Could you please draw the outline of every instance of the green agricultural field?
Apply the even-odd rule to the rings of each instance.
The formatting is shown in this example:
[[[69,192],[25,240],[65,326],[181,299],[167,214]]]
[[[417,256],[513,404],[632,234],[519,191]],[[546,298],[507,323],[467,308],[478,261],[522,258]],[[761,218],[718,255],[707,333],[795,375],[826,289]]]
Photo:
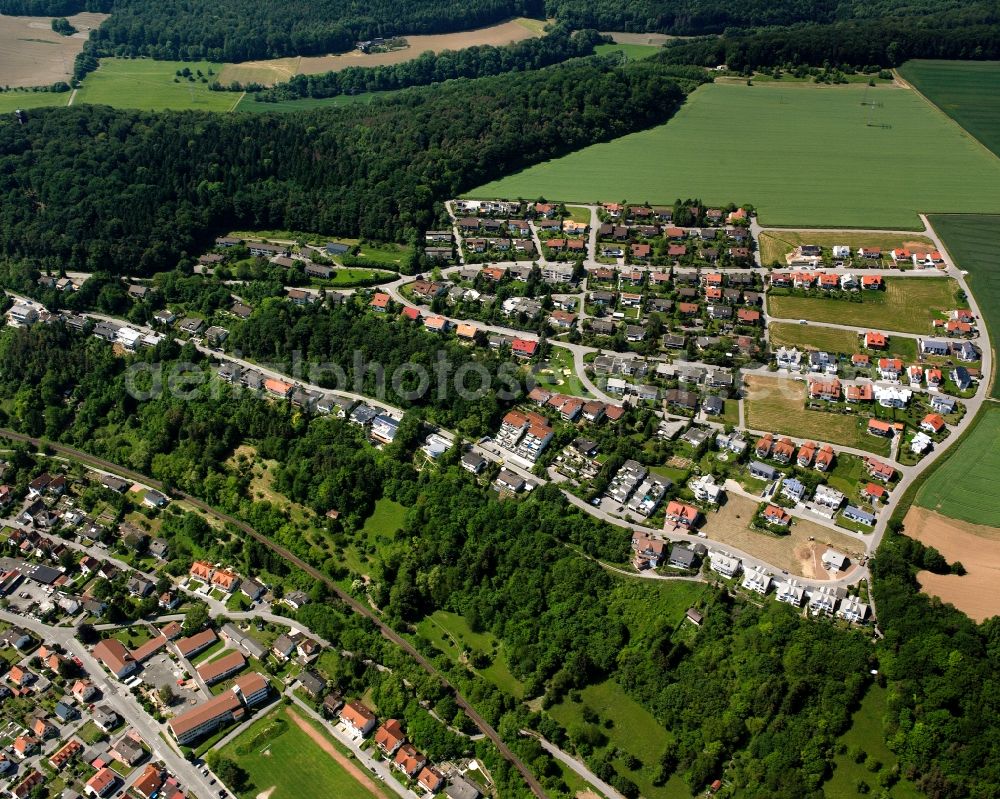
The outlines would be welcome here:
[[[857,763],[852,755],[858,756],[858,752],[863,753],[866,759],[869,755],[889,771],[897,765],[897,757],[886,745],[882,719],[886,712],[887,690],[874,684],[865,696],[853,717],[851,728],[841,736],[839,743],[848,748],[846,752],[835,754],[832,775],[827,783],[823,785],[824,794],[831,799],[855,799],[859,795],[858,781],[862,780],[868,784],[873,796],[880,795],[887,796],[891,799],[918,799],[921,795],[914,785],[905,779],[901,780],[885,794],[878,794],[877,774],[869,770],[864,763]]]
[[[1000,93],[996,90],[1000,82],[1000,61],[952,61],[916,60],[907,62],[899,69],[899,73],[929,99],[994,153],[1000,156]]]
[[[877,232],[807,232],[791,230],[770,230],[760,234],[759,243],[762,264],[768,265],[776,261],[785,267],[785,256],[802,244],[815,244],[825,248],[841,245],[849,246],[853,252],[862,246],[875,247],[888,251],[901,247],[917,249],[934,247],[932,243],[926,236]]]
[[[865,352],[858,334],[842,329],[792,323],[771,323],[768,328],[771,347],[794,346],[800,349],[818,350],[836,353],[851,354]],[[871,353],[873,357],[883,354],[901,358],[907,361],[915,361],[917,353],[916,343],[914,339],[890,336],[888,349],[877,353]]]
[[[1000,339],[1000,265],[996,257],[997,244],[1000,240],[1000,216],[970,215],[942,215],[930,218],[931,224],[944,241],[946,247],[959,268],[967,272],[967,281],[983,315],[995,352],[997,343]],[[991,396],[1000,399],[1000,381],[994,380]]]
[[[283,709],[264,717],[222,749],[222,754],[233,760],[249,773],[252,786],[240,796],[246,799],[264,794],[271,799],[296,799],[307,796],[313,799],[372,799],[373,795],[356,780],[302,730],[296,724]]]
[[[707,85],[694,92],[673,120],[662,126],[584,149],[560,159],[546,162],[467,192],[472,197],[522,196],[581,202],[622,199],[671,203],[678,197],[699,197],[712,204],[752,202],[758,209],[761,222],[766,225],[919,229],[918,212],[1000,212],[1000,161],[912,90],[902,88],[771,83],[758,85]]]
[[[630,44],[626,44],[608,43],[599,45],[595,47],[595,53],[599,55],[607,55],[613,53],[623,54],[627,61],[633,61],[647,58],[659,52],[662,48],[656,45]]]
[[[149,59],[131,59],[110,58],[101,60],[99,68],[84,79],[73,104],[85,103],[110,105],[116,107],[149,110],[198,110],[224,112],[232,110],[241,95],[232,93],[209,91],[207,83],[202,83],[196,78],[194,82],[182,77],[175,83],[176,71],[188,68],[194,75],[199,68],[210,82],[209,69],[217,74],[221,66],[207,62],[154,61]]]
[[[768,314],[774,318],[799,319],[865,328],[877,324],[880,330],[932,335],[932,321],[941,318],[941,313],[955,308],[958,303],[956,297],[959,287],[953,279],[942,277],[887,277],[885,291],[861,292],[862,302],[811,296],[768,295]]]
[[[996,500],[1000,487],[1000,406],[987,403],[967,435],[941,465],[931,473],[916,495],[915,502],[918,506],[933,510],[947,517],[977,524],[1000,527],[1000,505]]]
[[[870,435],[866,431],[868,420],[854,414],[842,414],[805,408],[806,396],[806,387],[804,383],[786,379],[754,375],[746,377],[747,395],[744,402],[746,423],[749,428],[806,439],[812,439],[861,449],[883,455],[889,455],[889,442],[885,439]]]
[[[0,113],[11,113],[18,109],[28,109],[55,106],[66,106],[71,95],[70,92],[60,93],[46,92],[16,91],[0,92]]]

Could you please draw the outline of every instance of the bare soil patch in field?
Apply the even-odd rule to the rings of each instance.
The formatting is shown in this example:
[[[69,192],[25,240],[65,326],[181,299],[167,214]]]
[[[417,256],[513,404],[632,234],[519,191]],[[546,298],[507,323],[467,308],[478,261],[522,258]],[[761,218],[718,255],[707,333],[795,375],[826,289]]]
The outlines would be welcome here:
[[[251,82],[272,85],[285,81],[298,74],[317,74],[345,69],[349,67],[369,67],[398,64],[413,59],[427,51],[457,50],[479,45],[501,46],[542,35],[536,30],[516,19],[507,22],[476,30],[445,34],[406,36],[409,47],[391,52],[365,54],[358,50],[336,55],[284,58],[225,65],[220,74],[220,82],[226,84],[236,81],[245,84]]]
[[[1000,593],[996,589],[1000,575],[1000,529],[951,519],[929,510],[911,507],[904,520],[906,534],[924,544],[936,548],[949,562],[960,561],[967,571],[965,575],[940,575],[925,571],[919,571],[917,578],[924,592],[951,604],[978,622],[1000,614]]]
[[[51,17],[39,17],[0,16],[0,86],[17,87],[46,86],[71,77],[75,57],[81,51],[90,31],[99,26],[109,15],[85,12],[66,18],[78,30],[77,34],[67,37],[62,36],[51,29]]]
[[[748,526],[758,504],[751,499],[729,492],[726,503],[715,513],[707,513],[704,531],[710,540],[722,542],[755,556],[779,569],[786,570],[797,576],[819,580],[827,580],[840,575],[828,573],[822,565],[821,556],[828,546],[848,555],[852,563],[847,572],[854,568],[861,545],[859,541],[813,522],[796,519],[790,529],[790,535],[779,537],[752,530]]]

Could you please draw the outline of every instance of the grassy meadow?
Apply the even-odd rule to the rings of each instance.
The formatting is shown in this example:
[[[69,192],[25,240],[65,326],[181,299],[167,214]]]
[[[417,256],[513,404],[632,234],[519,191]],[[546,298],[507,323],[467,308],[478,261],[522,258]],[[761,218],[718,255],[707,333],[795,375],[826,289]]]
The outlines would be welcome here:
[[[897,765],[897,757],[886,745],[882,719],[886,712],[887,690],[874,684],[868,691],[854,715],[851,728],[840,737],[839,744],[847,748],[834,756],[832,776],[823,786],[823,792],[828,799],[854,799],[859,795],[858,780],[868,783],[873,796],[878,796],[877,775],[868,769],[864,762],[858,764],[850,755],[858,751],[875,759],[890,771]],[[917,799],[922,795],[910,781],[902,779],[883,795],[893,799]]]
[[[607,742],[594,751],[602,752],[613,746],[620,753],[611,760],[616,770],[636,783],[642,795],[654,799],[665,799],[688,794],[687,786],[675,775],[663,786],[654,786],[653,781],[657,762],[673,743],[673,736],[657,722],[653,716],[634,700],[613,679],[588,687],[582,690],[578,701],[568,698],[552,706],[547,712],[566,729],[598,728]],[[624,762],[626,754],[635,756],[644,766],[634,771],[628,769]],[[596,714],[600,724],[595,725],[584,720],[584,707]]]
[[[906,63],[899,68],[900,75],[912,84],[932,102],[994,153],[1000,157],[1000,93],[996,90],[1000,82],[1000,61],[960,61],[914,60]]]
[[[656,128],[590,147],[471,190],[469,197],[536,197],[578,202],[627,199],[634,202],[673,202],[676,197],[699,197],[709,204],[753,202],[763,225],[919,229],[918,212],[1000,212],[1000,162],[954,123],[936,111],[915,92],[902,88],[773,83],[757,85],[706,85],[692,94],[673,120]]]
[[[933,510],[947,517],[976,524],[1000,527],[1000,505],[996,500],[1000,487],[1000,406],[987,403],[970,431],[945,461],[930,474],[917,493],[915,502],[918,506]]]
[[[805,408],[806,396],[806,384],[798,381],[754,375],[746,377],[747,391],[745,402],[745,413],[746,423],[749,428],[806,439],[812,439],[857,448],[883,455],[889,455],[889,441],[866,433],[867,420],[853,414],[842,414],[809,409]]]
[[[599,55],[605,55],[616,53],[623,55],[628,62],[650,57],[658,52],[663,48],[657,45],[608,43],[595,46],[595,53]]]
[[[959,268],[967,272],[967,281],[983,315],[995,352],[997,342],[1000,338],[1000,266],[995,255],[997,244],[1000,239],[1000,216],[972,215],[942,215],[930,218],[931,224],[944,241],[946,247]],[[991,396],[1000,400],[1000,381],[994,380]]]
[[[524,696],[524,685],[511,672],[505,656],[496,637],[490,632],[474,632],[463,617],[457,614],[439,610],[422,620],[417,626],[417,635],[431,643],[454,662],[460,662],[464,651],[484,653],[490,656],[491,662],[489,666],[475,670],[478,674],[501,690],[520,699]]]
[[[771,347],[794,346],[800,349],[817,350],[833,353],[852,354],[866,352],[857,333],[836,328],[775,322],[768,326]],[[899,357],[907,361],[914,361],[916,357],[916,343],[914,339],[890,336],[888,349],[878,352],[890,356]]]
[[[53,92],[10,91],[0,93],[0,113],[12,113],[18,109],[28,110],[35,108],[57,106],[66,106],[70,97],[70,92],[57,93]]]
[[[941,317],[941,313],[955,308],[958,285],[953,279],[942,277],[889,277],[885,279],[886,290],[862,292],[862,302],[812,296],[794,296],[768,293],[768,312],[771,317],[783,319],[799,319],[867,328],[876,323],[880,330],[932,335],[932,321]]]
[[[231,111],[241,96],[235,93],[210,91],[207,83],[201,83],[196,73],[198,69],[209,82],[214,79],[207,71],[219,72],[220,65],[206,62],[154,61],[150,59],[107,58],[101,60],[100,67],[83,80],[74,103],[104,104],[116,107],[149,110],[198,110],[224,112]],[[196,76],[194,82],[176,75],[176,71],[186,69]]]

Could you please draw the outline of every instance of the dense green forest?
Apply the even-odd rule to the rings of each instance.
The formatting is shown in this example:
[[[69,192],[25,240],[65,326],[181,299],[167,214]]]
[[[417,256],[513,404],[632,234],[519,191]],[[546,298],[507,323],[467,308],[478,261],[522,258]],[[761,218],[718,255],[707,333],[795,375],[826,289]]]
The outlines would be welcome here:
[[[143,274],[173,268],[184,253],[200,253],[217,230],[242,228],[312,230],[384,240],[412,240],[438,218],[437,202],[466,188],[565,152],[665,121],[675,112],[687,90],[703,79],[698,70],[639,62],[616,68],[597,57],[534,71],[409,90],[379,103],[294,115],[215,115],[196,113],[145,113],[90,106],[30,111],[23,126],[11,117],[0,120],[0,253],[34,258],[44,266]]]
[[[1000,724],[1000,616],[978,625],[953,607],[921,593],[915,573],[928,565],[927,553],[937,554],[905,535],[889,534],[884,540],[873,563],[874,587],[885,640],[880,648],[883,672],[891,688],[887,734],[888,744],[899,756],[902,767],[931,799],[994,798],[1000,782]]]
[[[426,52],[414,59],[396,65],[375,67],[350,67],[344,70],[313,75],[298,75],[272,89],[255,93],[255,100],[275,102],[306,97],[320,98],[346,94],[394,90],[414,86],[427,85],[457,78],[476,78],[537,69],[577,57],[591,55],[602,38],[596,31],[580,31],[574,34],[566,27],[560,27],[543,38],[526,40],[506,47],[478,46],[455,51]],[[254,89],[237,85],[228,88],[237,90]]]
[[[907,19],[850,20],[827,25],[807,24],[793,27],[729,32],[724,36],[670,43],[662,57],[672,63],[711,66],[726,64],[731,70],[751,70],[762,67],[807,65],[816,66],[825,64],[855,67],[893,67],[913,58],[967,59],[1000,59],[1000,12],[984,13],[976,9]]]

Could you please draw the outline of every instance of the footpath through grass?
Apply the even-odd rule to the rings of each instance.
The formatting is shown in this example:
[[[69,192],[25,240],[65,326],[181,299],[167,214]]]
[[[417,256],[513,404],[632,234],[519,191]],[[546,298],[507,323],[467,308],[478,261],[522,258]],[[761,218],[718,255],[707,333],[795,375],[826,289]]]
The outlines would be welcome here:
[[[997,244],[1000,239],[1000,216],[980,215],[936,215],[929,218],[931,224],[942,239],[957,266],[968,273],[967,281],[987,325],[994,351],[1000,338],[1000,262],[996,257]],[[1000,381],[994,380],[991,396],[1000,399]]]
[[[976,524],[1000,527],[1000,504],[996,501],[1000,492],[1000,405],[987,403],[969,432],[945,462],[933,471],[920,488],[914,501],[917,505],[937,512],[947,517]]]
[[[709,204],[753,202],[764,225],[919,229],[918,212],[1000,212],[1000,161],[912,90],[891,87],[827,86],[775,82],[757,85],[708,85],[695,90],[673,120],[659,127],[591,147],[479,187],[467,194],[476,197],[538,197],[567,201],[643,201],[671,203],[678,197],[699,197]]]
[[[912,60],[899,67],[899,73],[930,100],[995,154],[1000,155],[1000,61],[962,61]]]

